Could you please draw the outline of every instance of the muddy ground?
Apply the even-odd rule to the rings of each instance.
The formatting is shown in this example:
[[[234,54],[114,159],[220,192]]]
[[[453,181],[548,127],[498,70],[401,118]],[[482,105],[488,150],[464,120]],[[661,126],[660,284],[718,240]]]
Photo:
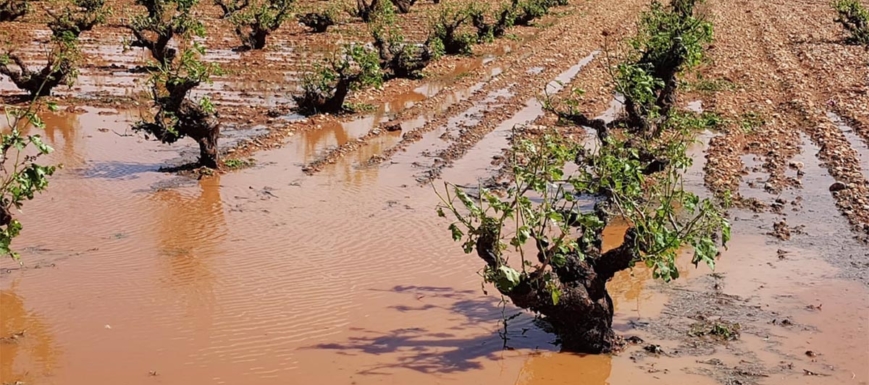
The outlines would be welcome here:
[[[144,75],[130,71],[147,60],[140,51],[122,52],[123,29],[105,26],[83,35],[86,58],[78,84],[54,97],[66,110],[46,115],[46,138],[57,150],[49,160],[65,165],[47,192],[28,204],[20,217],[26,229],[16,244],[25,263],[0,262],[0,383],[55,384],[130,383],[214,383],[283,384],[289,380],[333,384],[416,383],[568,384],[581,377],[584,383],[869,384],[869,181],[869,52],[842,43],[844,36],[826,2],[716,0],[703,7],[716,26],[708,62],[684,80],[680,102],[722,115],[725,124],[700,136],[687,182],[699,194],[733,193],[739,204],[730,213],[736,235],[713,272],[682,262],[683,279],[670,285],[656,282],[642,268],[618,275],[609,285],[617,308],[616,331],[635,343],[615,356],[564,355],[532,317],[481,291],[477,261],[462,254],[436,216],[430,183],[496,183],[509,173],[504,161],[514,127],[524,136],[555,122],[538,101],[545,93],[562,102],[574,87],[586,90],[579,106],[592,115],[608,115],[616,107],[605,60],[618,55],[618,44],[634,32],[636,18],[647,1],[621,0],[616,2],[574,1],[530,27],[514,27],[507,38],[475,47],[474,56],[442,58],[428,69],[425,79],[390,81],[382,89],[357,92],[350,102],[373,107],[372,112],[303,118],[289,111],[299,72],[338,42],[364,40],[364,24],[351,19],[324,34],[311,34],[291,22],[276,33],[266,51],[235,53],[236,37],[208,3],[196,9],[209,27],[208,57],[231,71],[201,91],[213,97],[225,125],[221,147],[227,159],[250,160],[252,167],[193,178],[158,172],[161,166],[187,164],[198,154],[194,144],[160,145],[128,130],[147,105],[140,96]],[[47,33],[38,14],[0,27],[19,50],[38,61]],[[400,21],[410,39],[424,39],[426,15],[438,6],[424,0]],[[7,79],[0,79],[0,93],[10,102],[17,93]],[[586,141],[584,129],[563,130],[563,134]],[[128,11],[132,5],[114,1],[114,9]],[[118,23],[128,13],[118,11],[109,23]],[[304,7],[321,7],[327,2],[301,2]]]

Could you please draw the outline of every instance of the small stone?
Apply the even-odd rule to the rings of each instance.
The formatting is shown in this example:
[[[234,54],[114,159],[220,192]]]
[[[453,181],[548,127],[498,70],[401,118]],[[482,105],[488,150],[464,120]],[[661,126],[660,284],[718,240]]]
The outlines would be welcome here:
[[[848,187],[843,183],[839,182],[835,182],[829,187],[829,191],[832,192],[836,192],[841,191],[846,189]]]

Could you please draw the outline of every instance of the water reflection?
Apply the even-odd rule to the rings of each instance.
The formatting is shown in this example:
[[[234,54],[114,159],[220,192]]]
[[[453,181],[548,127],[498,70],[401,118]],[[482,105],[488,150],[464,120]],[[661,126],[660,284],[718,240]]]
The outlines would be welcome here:
[[[190,305],[201,302],[212,303],[215,277],[212,264],[214,257],[220,254],[220,246],[228,234],[220,191],[220,178],[217,176],[200,180],[198,184],[199,194],[191,196],[187,191],[174,189],[159,191],[153,195],[153,199],[161,203],[156,210],[157,244],[161,260],[166,273],[163,279],[177,294]]]
[[[612,370],[612,355],[582,355],[546,352],[545,353],[535,354],[528,358],[521,370],[515,385],[534,385],[538,384],[555,385],[602,385],[607,384]]]
[[[374,114],[348,122],[331,121],[322,124],[321,128],[304,133],[303,140],[299,141],[303,147],[303,159],[305,163],[312,162],[325,154],[328,149],[340,146],[364,136],[382,122],[387,112],[388,107],[385,103]],[[402,132],[386,132],[381,135],[370,138],[367,145],[363,145],[349,153],[347,157],[338,158],[335,165],[325,165],[322,174],[332,180],[336,178],[346,185],[359,187],[376,178],[378,174],[378,167],[358,169],[358,165],[365,165],[372,156],[380,154],[400,140]]]
[[[653,282],[651,269],[639,262],[631,269],[620,271],[607,283],[607,288],[613,298],[614,306],[623,312],[642,317],[649,317],[663,306],[662,298],[655,300],[651,291],[644,290],[649,282]],[[616,221],[604,230],[603,236],[604,242],[603,247],[604,251],[620,246],[627,228],[628,224],[622,221]],[[691,258],[681,255],[676,262],[681,278],[689,277],[694,267],[690,262]],[[622,302],[634,303],[632,306]],[[643,312],[648,310],[648,314]]]
[[[376,166],[368,167],[367,162],[374,156],[381,154],[400,140],[402,135],[398,132],[393,133],[388,133],[372,139],[369,144],[358,149],[354,152],[352,156],[341,160],[336,164],[333,170],[325,170],[332,177],[336,177],[346,186],[353,186],[359,189],[366,184],[376,182],[380,168]]]
[[[0,338],[4,338],[0,343],[0,382],[5,383],[37,383],[35,379],[50,376],[57,365],[61,353],[57,348],[54,336],[40,315],[27,310],[23,298],[17,294],[18,278],[8,288],[0,291]],[[10,339],[14,334],[25,333],[18,338]]]
[[[82,151],[77,150],[77,135],[81,135],[80,130],[80,120],[78,115],[73,113],[59,112],[61,113],[48,113],[41,115],[45,124],[44,135],[50,145],[54,148],[55,152],[54,158],[67,166],[77,167],[83,164],[83,158],[79,155]]]
[[[315,160],[323,151],[329,147],[338,146],[348,142],[350,138],[349,130],[347,126],[337,121],[329,121],[321,125],[321,127],[303,134],[304,141],[304,160],[306,163]]]
[[[394,114],[411,107],[417,103],[424,101],[428,97],[415,90],[397,96],[382,106],[385,113]]]

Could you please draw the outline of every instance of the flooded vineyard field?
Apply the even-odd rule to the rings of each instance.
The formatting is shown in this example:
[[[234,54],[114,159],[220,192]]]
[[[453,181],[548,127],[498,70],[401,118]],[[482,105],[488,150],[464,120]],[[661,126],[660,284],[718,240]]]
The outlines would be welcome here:
[[[679,253],[680,279],[664,283],[642,264],[616,273],[606,286],[615,309],[612,330],[627,343],[612,355],[567,353],[543,322],[482,281],[484,262],[452,240],[448,221],[435,213],[444,181],[466,186],[493,186],[511,178],[511,143],[548,125],[573,142],[594,143],[595,129],[564,126],[548,107],[567,104],[610,120],[621,114],[625,98],[614,90],[611,65],[625,55],[614,47],[636,34],[638,15],[649,7],[648,0],[582,1],[556,6],[530,26],[511,26],[505,36],[474,46],[471,55],[448,55],[432,61],[419,79],[390,79],[381,86],[353,90],[346,101],[356,112],[303,116],[293,100],[312,65],[348,42],[371,42],[366,23],[341,11],[341,21],[324,33],[311,33],[292,18],[270,35],[267,49],[238,52],[234,28],[209,1],[196,4],[193,14],[206,25],[203,62],[220,63],[225,72],[192,92],[191,98],[209,97],[220,120],[220,170],[192,169],[201,148],[190,138],[168,145],[131,127],[152,112],[146,71],[151,55],[140,48],[123,49],[130,32],[121,27],[140,5],[113,0],[107,21],[80,36],[80,73],[73,87],[58,87],[47,99],[59,107],[39,111],[45,128],[24,127],[55,150],[38,162],[63,166],[49,179],[49,186],[14,215],[25,228],[12,244],[21,261],[0,257],[0,384],[535,384],[869,384],[869,112],[869,50],[842,43],[843,33],[828,2],[709,0],[698,11],[713,21],[715,37],[702,64],[680,81],[678,108],[717,114],[720,124],[699,134],[687,152],[694,161],[684,176],[685,189],[705,197],[729,191],[735,205],[727,213],[734,237],[717,257],[715,270],[692,264],[691,249]],[[34,1],[24,19],[0,23],[0,35],[32,66],[43,64],[50,39],[44,1]],[[470,1],[419,1],[408,13],[395,15],[408,41],[426,41],[429,20],[443,7],[465,7]],[[615,220],[603,230],[602,251],[620,248],[630,224]],[[26,97],[9,78],[0,74],[0,95],[6,108],[26,106]],[[332,6],[333,2],[297,0],[295,14]],[[729,327],[723,339],[708,335],[708,325]],[[9,132],[10,115],[0,121]]]

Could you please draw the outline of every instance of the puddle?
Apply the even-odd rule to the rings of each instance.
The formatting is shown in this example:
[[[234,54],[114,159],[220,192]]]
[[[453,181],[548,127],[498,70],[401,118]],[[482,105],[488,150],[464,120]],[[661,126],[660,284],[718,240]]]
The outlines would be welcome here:
[[[701,199],[712,198],[711,192],[705,188],[705,168],[707,161],[705,153],[709,146],[711,139],[718,135],[708,130],[704,130],[696,135],[692,144],[687,147],[687,153],[692,160],[691,166],[685,172],[683,179],[685,185]]]
[[[323,124],[319,128],[301,133],[295,137],[291,137],[289,142],[285,146],[290,149],[280,152],[291,152],[298,155],[293,156],[294,162],[302,164],[312,162],[323,157],[325,153],[363,136],[386,119],[383,115],[372,115],[361,119],[345,122],[331,121]],[[387,135],[396,141],[400,139],[399,132],[394,135]]]
[[[864,177],[869,181],[869,143],[865,142],[841,117],[836,114],[831,112],[827,112],[827,116],[830,121],[840,129],[850,145],[850,147],[856,151],[858,156],[859,167],[861,170]]]
[[[841,269],[839,273],[844,278],[855,279],[869,286],[869,272],[858,267],[865,266],[869,252],[852,237],[847,236],[851,231],[846,219],[840,215],[828,187],[836,181],[816,157],[820,150],[806,135],[800,135],[803,145],[801,153],[793,159],[802,164],[804,174],[801,178],[803,189],[788,189],[778,197],[786,202],[787,221],[790,227],[801,229],[793,234],[792,242],[806,249],[817,249],[828,262]],[[794,211],[792,207],[798,207],[800,211]]]
[[[699,114],[703,112],[702,100],[695,100],[697,101],[692,101],[688,103],[687,103],[686,107],[688,110]]]
[[[739,190],[739,195],[744,198],[749,199],[756,199],[762,202],[768,201],[771,197],[765,190],[765,186],[770,178],[769,174],[763,169],[764,160],[760,156],[753,154],[744,154],[739,157],[745,167],[743,171],[742,180]]]
[[[463,157],[456,162],[456,166],[450,170],[445,172],[443,179],[460,184],[471,184],[476,183],[477,178],[484,177],[488,172],[492,157],[509,145],[508,139],[514,126],[531,123],[544,113],[542,104],[535,98],[526,101],[525,106],[510,118],[500,124],[479,142]],[[585,66],[589,64],[600,51],[593,51],[591,54],[563,72],[545,86],[544,92],[550,95],[561,91],[579,72]]]
[[[688,374],[681,370],[685,364],[690,365],[689,359],[675,364],[671,362],[655,365],[654,369],[642,369],[629,360],[623,360],[603,355],[584,355],[562,354],[547,352],[533,355],[526,360],[515,383],[517,385],[569,385],[578,384],[577,379],[582,378],[581,384],[587,385],[627,384],[642,378],[642,384],[686,384],[709,385],[717,384],[714,380],[704,376]],[[653,373],[660,373],[661,375],[650,374],[649,370]]]
[[[410,98],[415,99],[418,97],[410,95],[422,95],[424,99],[416,100],[411,104],[405,103],[405,108],[410,108],[418,102],[438,95],[441,91],[450,86],[459,78],[478,68],[485,64],[481,62],[467,66],[458,66],[450,73],[442,78],[433,80],[422,84],[406,95],[401,95],[397,98],[402,99]],[[462,88],[452,91],[443,98],[430,114],[432,115],[436,113],[444,111],[452,105],[466,99],[484,87],[488,81],[502,73],[503,69],[500,67],[492,67],[484,79],[467,88]]]
[[[511,100],[513,96],[509,87],[488,93],[484,99],[464,111],[449,118],[446,123],[428,134],[423,139],[408,146],[406,151],[396,154],[392,157],[391,162],[409,165],[419,168],[432,167],[434,162],[441,161],[438,159],[426,159],[433,157],[448,147],[451,140],[457,139],[462,131],[468,127],[472,127],[481,123],[484,118],[484,113],[491,110],[496,110],[503,106],[503,102]],[[425,154],[425,158],[418,155]]]
[[[609,104],[608,108],[594,119],[600,119],[607,123],[611,122],[617,118],[619,114],[621,114],[623,110],[624,97],[620,94],[616,94],[612,101]],[[600,140],[598,138],[597,130],[587,126],[583,126],[586,135],[583,138],[583,146],[595,152],[600,144]]]
[[[513,350],[504,350],[499,318],[517,311],[480,291],[479,260],[462,254],[432,210],[438,199],[427,189],[408,187],[413,177],[400,168],[355,169],[342,164],[309,178],[285,158],[291,152],[316,152],[325,142],[342,141],[343,129],[297,140],[301,148],[263,152],[256,168],[198,181],[187,180],[178,187],[157,189],[173,177],[152,171],[178,155],[179,147],[194,147],[192,142],[166,146],[117,135],[128,123],[130,115],[101,115],[97,109],[82,115],[58,114],[47,118],[46,140],[58,149],[48,160],[69,165],[53,178],[50,190],[25,206],[23,236],[15,242],[28,268],[19,271],[12,261],[0,260],[0,337],[26,331],[21,341],[0,345],[0,373],[5,381],[68,385],[102,383],[208,383],[283,384],[289,377],[298,382],[377,384],[385,380],[412,384],[463,383],[573,384],[580,375],[584,383],[712,383],[709,378],[684,371],[696,365],[696,357],[648,358],[637,364],[626,354],[614,356],[581,356],[557,353],[552,336],[539,330],[528,313],[509,321],[505,336]],[[720,261],[721,273],[738,278],[727,289],[793,316],[794,322],[817,326],[822,333],[779,331],[781,346],[769,351],[761,338],[746,337],[765,363],[791,353],[796,366],[833,375],[811,380],[832,383],[867,380],[860,371],[861,337],[865,337],[865,288],[845,286],[829,278],[836,271],[818,264],[812,255],[794,250],[783,262],[755,241],[738,240]],[[630,325],[663,315],[667,298],[649,280],[647,270],[622,271],[609,284],[617,310],[615,327],[621,334],[642,334]],[[789,384],[807,381],[801,371],[787,376],[770,377],[768,383]],[[680,260],[686,283],[709,275]],[[822,353],[817,364],[799,356],[808,348]],[[825,304],[823,312],[795,311],[816,302]],[[622,228],[609,228],[606,240],[620,239]],[[774,274],[765,271],[768,262],[780,264]],[[821,365],[829,363],[838,368],[834,373]],[[364,150],[355,155],[362,159],[371,155]],[[365,147],[378,152],[380,144]]]
[[[349,142],[363,137],[380,124],[394,117],[398,113],[430,98],[437,96],[454,82],[456,78],[488,63],[483,58],[457,67],[450,74],[439,79],[427,82],[406,93],[398,95],[391,100],[380,105],[376,113],[347,123],[331,123],[327,127],[302,134],[306,141],[316,143],[306,148],[304,162],[310,162],[321,157],[326,150],[339,147]],[[469,97],[484,87],[487,81],[500,73],[501,69],[496,67],[491,70],[488,78],[470,87],[452,91],[442,99],[435,108],[409,122],[402,124],[402,131],[409,131],[424,125],[430,117]],[[401,137],[401,132],[394,135],[378,136],[374,137],[379,143],[388,147],[397,144]],[[383,151],[370,151],[366,154],[377,155]],[[325,136],[334,136],[334,140],[321,140]],[[485,108],[476,108],[472,113],[478,113]],[[493,97],[503,97],[503,95],[496,95]]]
[[[716,271],[722,278],[718,281],[719,289],[728,296],[734,296],[747,307],[744,315],[726,312],[720,315],[725,320],[746,322],[738,344],[727,348],[732,357],[719,357],[730,365],[736,366],[745,363],[763,364],[770,372],[761,383],[778,384],[819,384],[861,383],[869,380],[869,371],[865,367],[869,352],[864,349],[869,322],[869,297],[866,287],[856,282],[836,280],[837,269],[819,260],[824,249],[807,249],[794,245],[783,246],[772,243],[767,238],[752,231],[752,222],[737,223],[733,246],[722,253]],[[772,319],[787,320],[796,326],[788,327],[774,323]],[[807,376],[803,370],[824,374],[819,377]],[[757,317],[761,312],[767,312],[769,318]],[[693,310],[683,309],[684,314],[690,314]],[[666,311],[681,311],[671,308]]]

